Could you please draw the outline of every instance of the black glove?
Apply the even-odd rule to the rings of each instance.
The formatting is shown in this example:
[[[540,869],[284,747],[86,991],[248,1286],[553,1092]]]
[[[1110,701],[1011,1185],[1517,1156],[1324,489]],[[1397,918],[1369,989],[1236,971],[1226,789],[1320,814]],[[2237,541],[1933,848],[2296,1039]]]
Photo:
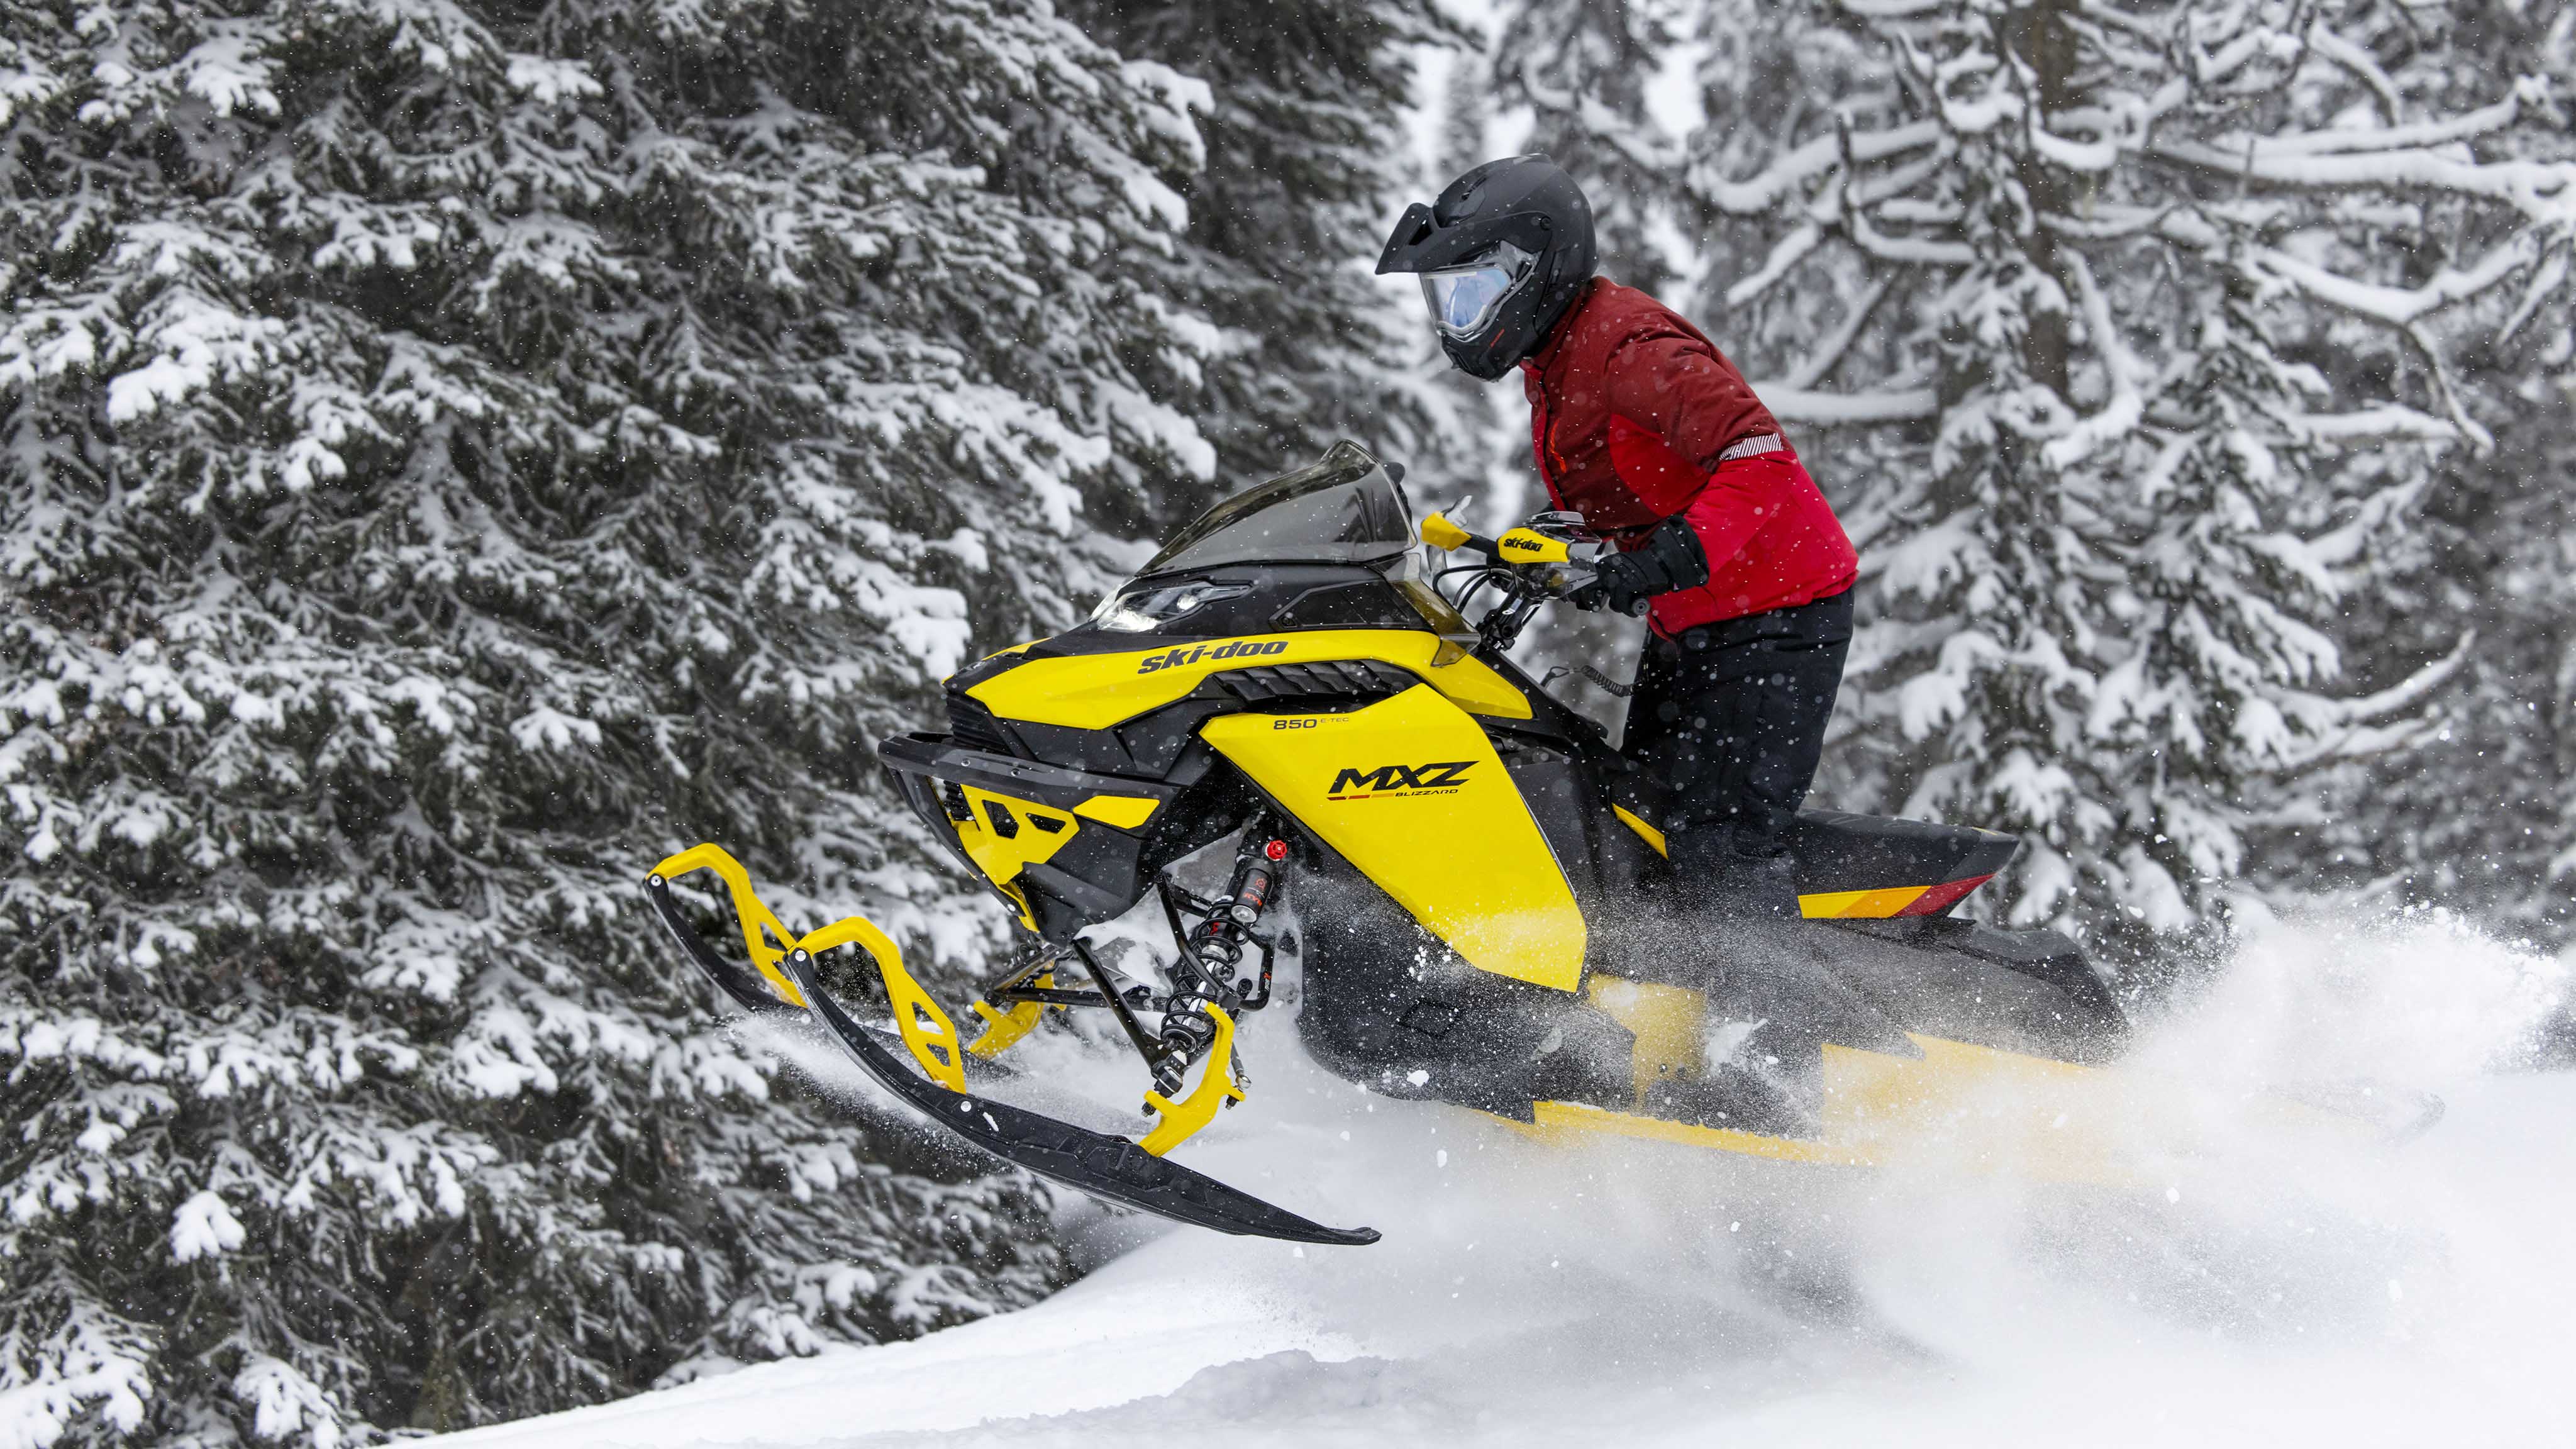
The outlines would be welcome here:
[[[1663,522],[1639,549],[1603,555],[1596,563],[1597,578],[1570,596],[1570,602],[1585,610],[1604,608],[1630,616],[1641,615],[1653,597],[1706,584],[1710,574],[1708,560],[1694,530],[1680,517]]]

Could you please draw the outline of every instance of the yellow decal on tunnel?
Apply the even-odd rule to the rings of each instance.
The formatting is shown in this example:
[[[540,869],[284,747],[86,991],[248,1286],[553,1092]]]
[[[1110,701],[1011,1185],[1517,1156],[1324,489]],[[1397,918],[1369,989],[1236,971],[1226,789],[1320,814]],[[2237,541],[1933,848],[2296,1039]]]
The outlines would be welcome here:
[[[1897,915],[1932,887],[1926,886],[1899,887],[1803,895],[1799,898],[1802,916],[1812,918],[1889,918]]]
[[[2165,1154],[2185,1146],[2207,1125],[2159,1104],[2173,1095],[2170,1085],[2141,1074],[2114,1071],[1912,1033],[1920,1057],[1905,1057],[1826,1044],[1822,1049],[1820,1131],[1812,1138],[1777,1137],[1565,1102],[1535,1103],[1535,1127],[1542,1132],[1602,1134],[1672,1142],[1769,1159],[1824,1165],[1874,1166],[1912,1157],[1974,1172],[2004,1172],[2038,1181],[2118,1186],[2133,1184]]]
[[[1613,813],[1618,818],[1660,855],[1669,855],[1665,834],[1662,831],[1650,825],[1623,806],[1613,805]]]
[[[1391,699],[1345,714],[1225,716],[1207,723],[1202,736],[1282,806],[1475,967],[1507,977],[1570,992],[1580,982],[1587,940],[1585,922],[1560,867],[1482,727],[1434,688],[1417,686]]]
[[[1507,679],[1481,661],[1463,654],[1444,664],[1435,661],[1444,652],[1441,637],[1424,630],[1322,630],[1215,640],[1151,650],[1026,660],[966,691],[1003,719],[1083,729],[1105,729],[1183,698],[1213,673],[1269,665],[1368,660],[1395,665],[1423,678],[1464,710],[1506,718],[1531,718],[1530,702]]]

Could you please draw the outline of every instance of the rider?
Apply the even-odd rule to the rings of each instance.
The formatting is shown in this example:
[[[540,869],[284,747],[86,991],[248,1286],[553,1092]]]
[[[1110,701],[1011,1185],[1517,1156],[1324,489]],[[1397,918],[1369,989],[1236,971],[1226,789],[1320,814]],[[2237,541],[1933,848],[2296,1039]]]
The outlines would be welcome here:
[[[1598,276],[1591,208],[1571,177],[1541,154],[1487,162],[1455,179],[1431,205],[1412,204],[1397,222],[1376,271],[1418,273],[1445,352],[1458,369],[1488,382],[1523,368],[1538,469],[1553,500],[1621,550],[1604,555],[1597,584],[1574,597],[1578,606],[1649,615],[1652,633],[1630,708],[1624,751],[1674,784],[1666,845],[1686,902],[1717,912],[1793,916],[1800,912],[1782,836],[1811,786],[1850,640],[1857,555],[1829,505],[1742,374],[1702,332],[1651,297]]]

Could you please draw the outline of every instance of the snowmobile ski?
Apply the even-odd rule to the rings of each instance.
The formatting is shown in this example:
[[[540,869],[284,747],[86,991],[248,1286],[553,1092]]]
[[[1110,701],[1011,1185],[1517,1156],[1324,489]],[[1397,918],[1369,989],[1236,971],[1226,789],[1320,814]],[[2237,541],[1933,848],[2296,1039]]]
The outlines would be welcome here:
[[[1074,1189],[1174,1220],[1233,1234],[1330,1245],[1363,1246],[1380,1240],[1372,1228],[1341,1229],[1323,1226],[1151,1153],[1127,1139],[1091,1131],[991,1099],[944,1091],[904,1068],[891,1052],[817,987],[811,956],[800,948],[787,954],[786,965],[834,1039],[863,1070],[920,1112],[992,1154]]]
[[[1162,1157],[1125,1138],[1096,1132],[965,1090],[965,1076],[1011,1073],[956,1048],[957,1037],[944,1014],[904,973],[891,943],[858,917],[846,920],[794,939],[749,889],[747,874],[720,848],[705,844],[665,860],[646,880],[647,895],[663,923],[686,954],[730,1000],[757,1019],[820,1030],[868,1075],[909,1107],[985,1152],[1076,1190],[1183,1223],[1232,1234],[1338,1246],[1362,1246],[1379,1241],[1376,1229],[1336,1229],[1311,1221]],[[700,938],[672,899],[669,879],[700,868],[715,870],[729,885],[759,976],[724,959]],[[873,958],[896,1012],[897,1033],[882,1032],[851,1017],[819,984],[815,952],[844,944],[860,944]],[[1164,1102],[1165,1126],[1155,1136],[1174,1144],[1215,1113],[1214,1095],[1238,1095],[1219,1058],[1210,1061],[1203,1087],[1178,1103]],[[889,1037],[909,1049],[921,1071],[907,1069]],[[791,944],[780,950],[762,938],[762,927]]]

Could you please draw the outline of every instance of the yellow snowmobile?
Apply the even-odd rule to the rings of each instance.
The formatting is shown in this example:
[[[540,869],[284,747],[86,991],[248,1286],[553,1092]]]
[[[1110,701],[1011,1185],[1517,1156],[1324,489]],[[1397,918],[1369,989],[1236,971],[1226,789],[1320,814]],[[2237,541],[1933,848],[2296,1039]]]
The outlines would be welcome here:
[[[1185,1168],[1165,1155],[1246,1092],[1234,1028],[1270,1002],[1277,955],[1301,959],[1300,1039],[1322,1064],[1382,1094],[1455,1102],[1541,1128],[1637,1134],[1799,1162],[1869,1163],[1896,1133],[1980,1083],[2079,1075],[2123,1044],[2122,1012],[2070,940],[2050,931],[1998,931],[1947,914],[2015,854],[2014,838],[1982,830],[1811,810],[1792,832],[1803,920],[1688,928],[1659,904],[1680,889],[1663,860],[1659,785],[1505,655],[1536,610],[1588,582],[1598,547],[1564,514],[1483,539],[1436,512],[1416,523],[1395,468],[1344,442],[1314,465],[1227,499],[1187,526],[1079,627],[988,657],[946,681],[948,732],[887,739],[880,758],[901,796],[1015,915],[1028,949],[973,1007],[983,1029],[973,1043],[907,973],[891,940],[856,918],[798,938],[759,902],[739,865],[709,844],[662,862],[647,894],[686,951],[743,1010],[821,1029],[871,1075],[931,1119],[995,1155],[1092,1194],[1221,1231],[1345,1245],[1375,1241],[1374,1230],[1327,1228]],[[1144,1061],[1157,1126],[1136,1143],[1008,1105],[974,1081],[1051,1009],[1108,1011]],[[1151,897],[1172,936],[1172,958],[1149,984],[1104,965],[1083,933]],[[704,867],[726,879],[753,970],[710,948],[674,901],[671,880]],[[817,956],[840,945],[863,948],[887,990],[892,1030],[865,1025],[821,987]],[[1231,839],[1234,865],[1211,895],[1184,888],[1176,867]]]

